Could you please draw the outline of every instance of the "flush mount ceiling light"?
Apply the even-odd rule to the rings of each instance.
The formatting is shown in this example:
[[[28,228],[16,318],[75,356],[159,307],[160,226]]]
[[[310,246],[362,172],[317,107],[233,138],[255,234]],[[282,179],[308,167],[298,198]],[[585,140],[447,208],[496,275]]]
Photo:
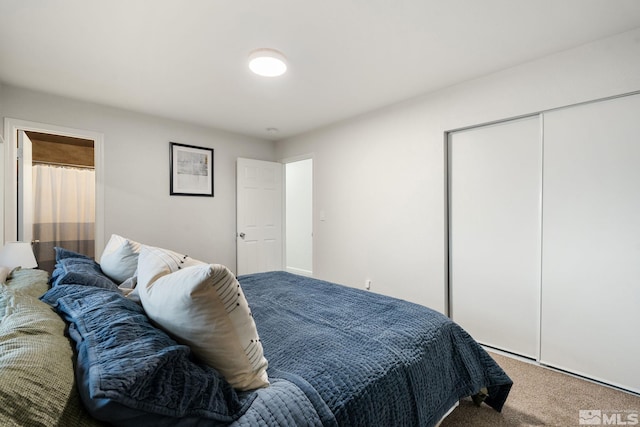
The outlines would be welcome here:
[[[262,48],[251,52],[249,56],[249,68],[256,74],[268,77],[275,77],[283,74],[287,71],[286,59],[282,53],[274,49]]]

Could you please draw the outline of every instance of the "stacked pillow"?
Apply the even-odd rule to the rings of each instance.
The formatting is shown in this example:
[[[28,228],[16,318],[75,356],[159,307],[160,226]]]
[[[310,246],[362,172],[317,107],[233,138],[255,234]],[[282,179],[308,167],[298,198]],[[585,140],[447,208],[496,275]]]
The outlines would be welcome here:
[[[252,393],[236,395],[234,389],[244,391],[268,386],[267,363],[247,301],[235,277],[229,269],[221,265],[208,264],[169,250],[141,245],[136,249],[130,240],[117,235],[110,240],[104,256],[116,268],[105,267],[112,274],[121,274],[118,279],[137,274],[142,307],[124,297],[116,283],[104,274],[98,263],[83,255],[56,247],[56,268],[52,276],[52,289],[41,299],[52,306],[70,323],[69,334],[77,342],[76,368],[81,398],[94,417],[119,425],[143,426],[162,425],[200,425],[202,418],[227,423],[235,420],[244,413],[256,395]],[[117,256],[124,256],[123,267],[118,267]],[[137,262],[135,267],[129,262],[134,256]],[[172,342],[167,333],[179,343]]]
[[[170,250],[144,245],[118,235],[112,235],[100,259],[102,271],[116,282],[121,283],[135,277],[137,284],[133,293],[128,295],[139,299],[147,315],[155,324],[181,342],[189,346],[195,355],[205,363],[219,371],[232,386],[239,390],[248,390],[269,386],[266,370],[268,365],[248,303],[235,276],[227,267],[217,264],[209,264]]]

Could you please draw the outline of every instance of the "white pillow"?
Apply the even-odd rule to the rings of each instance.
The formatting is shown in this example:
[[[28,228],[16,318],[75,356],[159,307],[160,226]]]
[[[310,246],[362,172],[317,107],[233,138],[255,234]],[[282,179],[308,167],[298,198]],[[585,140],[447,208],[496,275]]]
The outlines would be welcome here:
[[[248,390],[268,386],[267,363],[252,315],[239,283],[227,267],[217,264],[206,264],[170,251],[144,246],[139,257],[137,287],[142,305],[150,319],[163,329],[191,348],[195,355],[207,364],[217,369],[235,389]]]
[[[105,274],[118,283],[121,283],[134,276],[136,272],[138,260],[138,256],[142,245],[135,241],[123,237],[113,233],[100,258],[100,267]]]

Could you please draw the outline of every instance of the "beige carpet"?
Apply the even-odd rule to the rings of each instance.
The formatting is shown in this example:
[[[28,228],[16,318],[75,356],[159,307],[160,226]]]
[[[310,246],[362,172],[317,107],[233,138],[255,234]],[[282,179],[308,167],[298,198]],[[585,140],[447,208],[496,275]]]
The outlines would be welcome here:
[[[491,352],[491,355],[512,379],[514,384],[502,412],[498,413],[484,403],[481,407],[475,406],[470,399],[461,401],[459,406],[441,423],[441,427],[528,426],[580,426],[580,411],[592,410],[601,412],[582,413],[584,421],[588,418],[596,425],[636,425],[640,427],[640,397],[529,363]]]

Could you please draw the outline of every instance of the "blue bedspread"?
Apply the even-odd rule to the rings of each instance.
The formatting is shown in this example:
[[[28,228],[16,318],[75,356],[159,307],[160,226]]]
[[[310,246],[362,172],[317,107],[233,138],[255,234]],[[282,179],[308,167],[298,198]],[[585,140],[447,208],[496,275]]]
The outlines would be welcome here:
[[[500,411],[512,384],[510,379],[485,351],[462,329],[442,314],[418,305],[368,292],[281,272],[265,273],[243,276],[239,279],[252,311],[269,365],[270,387],[247,392],[235,392],[216,370],[194,359],[188,347],[180,344],[151,324],[141,307],[125,297],[114,287],[96,287],[94,275],[102,274],[98,269],[88,277],[72,268],[58,273],[73,274],[72,280],[58,283],[41,298],[69,322],[69,334],[75,342],[77,353],[76,374],[80,394],[87,408],[93,416],[118,426],[210,426],[231,425],[235,427],[269,426],[432,426],[461,398],[476,394],[483,386],[489,389],[488,404]]]
[[[461,398],[476,394],[483,387],[488,387],[489,395],[485,402],[500,411],[513,382],[484,350],[461,328],[444,315],[422,306],[376,294],[282,272],[270,272],[238,277],[250,305],[270,368],[269,373],[287,372],[291,381],[303,381],[315,390],[333,414],[337,423],[346,426],[388,426],[395,425],[432,426]]]

